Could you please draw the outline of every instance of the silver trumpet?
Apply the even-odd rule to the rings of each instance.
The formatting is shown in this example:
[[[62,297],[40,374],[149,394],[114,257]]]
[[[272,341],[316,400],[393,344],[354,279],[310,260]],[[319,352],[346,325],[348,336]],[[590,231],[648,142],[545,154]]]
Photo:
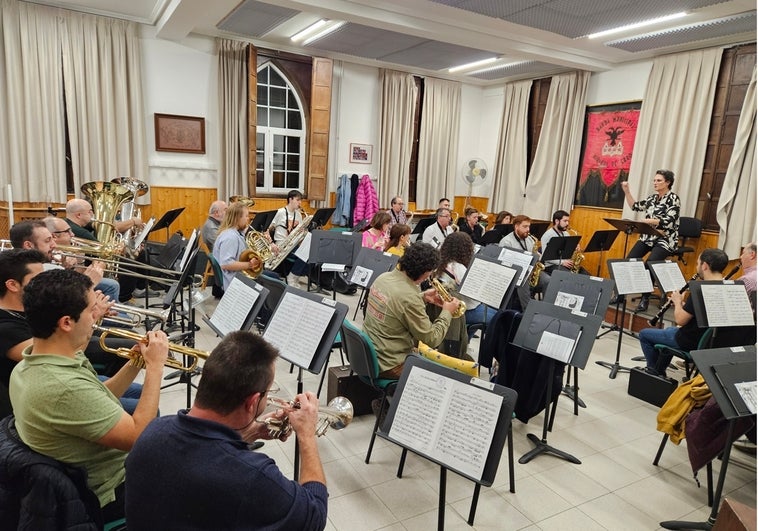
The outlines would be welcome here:
[[[353,407],[351,402],[346,397],[338,396],[330,401],[325,408],[319,408],[318,416],[319,418],[316,427],[316,436],[320,436],[324,435],[329,427],[339,431],[343,429],[353,420]],[[260,421],[267,425],[269,436],[273,439],[277,439],[289,435],[292,431],[292,427],[287,416],[280,418],[269,417]],[[275,397],[268,397],[267,403],[286,410],[299,409],[301,405],[296,401],[289,401]]]

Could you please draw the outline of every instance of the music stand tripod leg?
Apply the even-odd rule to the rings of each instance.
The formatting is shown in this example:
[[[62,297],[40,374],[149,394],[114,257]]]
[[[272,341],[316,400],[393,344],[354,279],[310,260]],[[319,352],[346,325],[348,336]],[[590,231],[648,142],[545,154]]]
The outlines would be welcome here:
[[[620,355],[623,329],[618,329],[619,334],[618,335],[617,347],[615,361],[612,363],[604,361],[596,361],[596,364],[610,369],[609,379],[615,379],[618,372],[623,371],[628,372],[632,369],[620,365]],[[626,298],[624,298],[623,307],[623,311],[625,314],[626,306]]]

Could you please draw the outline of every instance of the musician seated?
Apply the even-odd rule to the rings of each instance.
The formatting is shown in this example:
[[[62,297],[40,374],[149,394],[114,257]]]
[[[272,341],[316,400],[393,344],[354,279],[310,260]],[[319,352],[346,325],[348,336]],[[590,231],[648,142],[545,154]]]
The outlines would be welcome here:
[[[411,242],[411,236],[412,230],[410,226],[405,224],[396,224],[391,227],[389,234],[389,238],[383,250],[384,251],[397,256],[402,256]]]
[[[556,237],[565,237],[570,236],[569,228],[570,214],[563,210],[559,210],[553,213],[552,220],[552,226],[542,235],[541,239],[542,249],[546,249],[549,242]],[[572,255],[567,259],[557,260],[549,260],[545,262],[545,271],[549,274],[554,270],[573,271],[574,266],[573,257],[573,250]],[[588,274],[590,273],[580,266],[578,272],[582,274]],[[577,244],[577,251],[579,247]]]
[[[398,263],[398,269],[379,275],[371,287],[368,298],[366,316],[362,327],[375,346],[379,364],[379,378],[398,379],[402,371],[405,359],[416,345],[421,341],[435,349],[443,340],[451,323],[453,313],[459,305],[459,300],[455,298],[445,303],[433,288],[421,293],[419,285],[428,278],[439,265],[440,259],[438,251],[428,244],[421,242],[416,242],[408,247]],[[442,310],[435,320],[431,322],[424,307],[427,302],[441,306]]]
[[[375,213],[366,229],[362,233],[362,246],[371,248],[376,250],[383,251],[386,245],[388,238],[388,233],[391,219],[390,214],[384,211],[380,211]]]
[[[273,241],[280,247],[285,247],[288,236],[303,222],[301,211],[302,194],[297,190],[289,190],[287,197],[287,202],[286,206],[279,208],[276,213],[271,226],[273,230]],[[294,256],[292,262],[288,259],[282,262],[275,270],[279,275],[287,278],[290,285],[302,284],[307,285],[309,268],[307,263]]]
[[[469,235],[473,243],[477,244],[481,243],[481,239],[484,233],[484,229],[479,222],[480,218],[480,214],[478,210],[472,207],[467,207],[464,212],[464,218],[463,223],[459,223],[460,231],[461,231]]]
[[[739,278],[744,284],[752,303],[754,304],[756,289],[756,242],[752,242],[744,245],[740,257],[740,265],[742,269],[742,276]],[[755,305],[752,310],[756,310]]]
[[[124,459],[139,435],[157,413],[161,381],[168,350],[167,336],[161,331],[151,331],[146,334],[147,345],[140,343],[132,348],[144,358],[146,369],[142,395],[133,415],[126,413],[117,399],[140,372],[138,367],[127,365],[105,383],[101,383],[79,347],[91,337],[93,325],[103,313],[103,297],[94,293],[90,279],[76,271],[54,270],[38,274],[26,285],[23,300],[27,321],[33,333],[33,344],[24,350],[22,360],[13,370],[10,381],[10,396],[20,437],[33,450],[68,464],[85,468],[88,485],[99,499],[105,522],[124,516]]]
[[[503,224],[512,224],[513,215],[507,211],[500,211],[496,216],[494,224],[496,225]]]
[[[673,355],[659,356],[653,345],[660,344],[686,351],[694,350],[698,345],[699,341],[706,329],[698,327],[695,317],[694,304],[691,297],[684,300],[684,294],[678,291],[671,293],[669,299],[674,308],[674,320],[677,325],[665,329],[651,328],[646,328],[640,331],[639,335],[640,345],[646,360],[646,372],[662,376],[666,376],[666,370]],[[724,279],[722,273],[729,260],[725,252],[719,249],[710,248],[704,250],[697,259],[697,272],[701,279],[707,281],[720,280]],[[745,327],[719,327],[718,336],[728,338],[729,336],[742,337]]]
[[[209,251],[213,249],[220,225],[223,220],[227,207],[227,203],[221,200],[216,200],[210,206],[207,219],[201,229],[201,236]]]
[[[422,242],[427,243],[436,248],[440,247],[446,237],[454,232],[454,230],[451,225],[451,211],[447,208],[438,208],[435,214],[436,222],[425,229],[422,235]]]
[[[400,196],[395,196],[391,201],[391,206],[388,212],[391,216],[390,227],[391,227],[397,224],[408,224],[408,217],[404,209],[405,204],[403,198]]]
[[[525,251],[541,256],[539,252],[535,249],[535,244],[536,238],[530,235],[531,220],[528,216],[522,215],[518,215],[513,218],[514,230],[501,239],[499,243],[500,247],[509,247],[513,249]],[[530,286],[528,283],[519,287],[517,291],[518,298],[521,308],[514,308],[519,310],[524,311],[533,294],[539,292],[544,293],[550,280],[550,275],[543,270],[539,273],[536,286]]]
[[[250,452],[248,444],[257,439],[270,439],[266,425],[256,420],[264,410],[274,382],[277,350],[257,334],[236,330],[221,340],[205,363],[194,404],[190,410],[180,410],[177,415],[160,417],[152,422],[135,444],[126,461],[127,519],[130,530],[184,529],[275,529],[319,530],[325,528],[327,516],[327,489],[315,434],[318,415],[318,398],[311,392],[296,395],[300,408],[287,410],[289,421],[297,435],[300,463],[299,483],[285,477],[271,458],[258,451]],[[178,495],[165,495],[176,491],[178,483],[182,492]]]

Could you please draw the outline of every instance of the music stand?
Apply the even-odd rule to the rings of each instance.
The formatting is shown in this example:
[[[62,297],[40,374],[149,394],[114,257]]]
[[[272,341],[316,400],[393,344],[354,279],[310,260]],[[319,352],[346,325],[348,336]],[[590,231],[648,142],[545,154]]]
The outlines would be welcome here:
[[[495,225],[492,229],[485,232],[481,239],[481,245],[484,246],[490,244],[499,244],[503,237],[504,237],[511,232],[513,232],[513,224],[498,224],[500,225]]]
[[[336,209],[334,208],[324,208],[316,210],[313,216],[308,230],[318,229],[326,225]]]
[[[362,235],[357,232],[314,230],[311,234],[310,250],[307,263],[312,264],[333,264],[340,265],[345,267],[353,265],[362,246]],[[331,287],[333,297],[336,301],[336,295],[334,291],[334,278]]]
[[[551,261],[557,260],[561,261],[570,259],[579,243],[581,239],[581,236],[568,236],[564,237],[554,237],[549,240],[547,245],[542,254],[541,261],[546,264]]]
[[[601,265],[603,261],[603,253],[609,250],[615,241],[620,231],[618,230],[599,230],[594,233],[584,250],[583,253],[595,252],[599,251],[601,253],[598,262],[596,276],[600,276]]]
[[[351,272],[350,277],[347,281],[349,284],[361,286],[362,290],[354,314],[353,319],[354,321],[360,308],[361,308],[367,297],[368,290],[379,275],[392,270],[396,267],[399,257],[390,253],[380,251],[366,247],[361,247]]]
[[[411,236],[415,235],[417,237],[412,241],[416,241],[423,236],[424,231],[430,226],[435,223],[437,220],[436,216],[433,215],[424,219],[420,219],[413,229]]]
[[[224,337],[229,333],[236,330],[250,330],[270,291],[251,278],[241,273],[237,273],[219,301],[211,317],[202,316],[203,321],[220,337]]]
[[[548,445],[547,436],[551,415],[551,404],[554,409],[558,405],[551,400],[553,380],[556,364],[561,363],[584,369],[602,320],[600,316],[587,314],[583,312],[560,307],[543,301],[533,300],[528,305],[511,344],[541,355],[556,361],[550,363],[548,371],[542,439],[531,433],[526,436],[536,447],[519,458],[519,463],[525,464],[542,453],[549,453],[575,464],[581,464],[581,461],[572,455]]]
[[[711,530],[716,522],[730,456],[736,420],[751,414],[748,410],[745,414],[744,402],[738,397],[732,400],[731,396],[735,385],[740,379],[732,377],[733,373],[719,374],[718,367],[726,364],[745,368],[734,372],[743,376],[750,375],[751,379],[755,377],[756,348],[754,344],[742,347],[733,347],[691,351],[690,354],[728,423],[725,446],[721,458],[721,466],[710,514],[707,522],[666,521],[660,522],[660,526],[667,529]]]
[[[165,212],[161,217],[153,226],[150,231],[151,233],[158,230],[162,229],[166,229],[166,239],[168,242],[169,236],[169,227],[178,217],[185,209],[185,207],[180,207],[175,209],[171,209]]]
[[[530,224],[530,228],[529,233],[538,239],[542,237],[542,236],[551,225],[551,223],[546,221],[532,221]]]
[[[259,232],[263,232],[267,231],[271,224],[276,214],[277,210],[271,210],[257,213],[249,225],[249,229],[254,230]]]

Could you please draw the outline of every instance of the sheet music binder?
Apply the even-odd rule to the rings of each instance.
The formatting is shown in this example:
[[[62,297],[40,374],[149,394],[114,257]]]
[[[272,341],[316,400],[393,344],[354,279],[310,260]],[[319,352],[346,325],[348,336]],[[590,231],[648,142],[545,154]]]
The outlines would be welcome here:
[[[238,310],[245,314],[241,324],[235,329],[247,331],[251,328],[257,316],[264,304],[269,294],[269,290],[251,278],[241,273],[237,273],[219,302],[210,318],[202,316],[203,321],[220,337],[224,337],[227,332],[229,315],[226,310],[235,311],[235,316],[239,316]],[[250,289],[256,292],[257,296],[254,300],[247,295]]]
[[[731,280],[717,280],[713,281],[698,281],[690,283],[690,297],[692,297],[696,321],[699,327],[703,328],[708,327],[714,327],[708,315],[708,310],[705,305],[702,292],[703,286],[742,286],[743,290],[738,290],[739,297],[732,297],[729,301],[730,306],[734,309],[740,309],[743,316],[749,316],[750,322],[730,323],[725,326],[750,326],[755,324],[755,322],[747,292],[742,284],[737,284]]]
[[[507,306],[517,286],[517,281],[521,274],[522,268],[516,265],[509,266],[502,263],[495,258],[480,253],[474,256],[470,265],[461,281],[461,285],[458,291],[463,295],[488,305],[493,308],[503,308]],[[495,264],[499,267],[506,269],[513,270],[514,274],[501,299],[498,304],[494,305],[488,304],[495,301],[485,301],[479,300],[483,297],[478,297],[471,293],[467,288],[468,287],[467,280],[471,271],[477,260],[488,262]],[[508,278],[504,276],[502,277],[496,277],[491,280],[496,283],[502,278]]]
[[[377,432],[379,436],[411,451],[441,466],[484,486],[491,486],[494,481],[506,438],[517,396],[514,390],[483,380],[469,376],[416,355],[406,357],[404,368],[384,423]],[[495,425],[482,427],[486,430],[492,430],[491,439],[482,473],[476,477],[454,466],[442,459],[433,456],[423,449],[413,445],[401,443],[390,435],[399,409],[405,405],[418,409],[418,404],[409,404],[404,396],[409,380],[425,372],[433,373],[440,380],[440,385],[466,385],[479,392],[497,395],[500,401],[500,408]],[[454,422],[453,418],[448,416],[449,411],[444,407],[437,411],[439,421],[445,423]],[[446,433],[439,433],[438,444],[442,445],[457,442],[448,440]]]

